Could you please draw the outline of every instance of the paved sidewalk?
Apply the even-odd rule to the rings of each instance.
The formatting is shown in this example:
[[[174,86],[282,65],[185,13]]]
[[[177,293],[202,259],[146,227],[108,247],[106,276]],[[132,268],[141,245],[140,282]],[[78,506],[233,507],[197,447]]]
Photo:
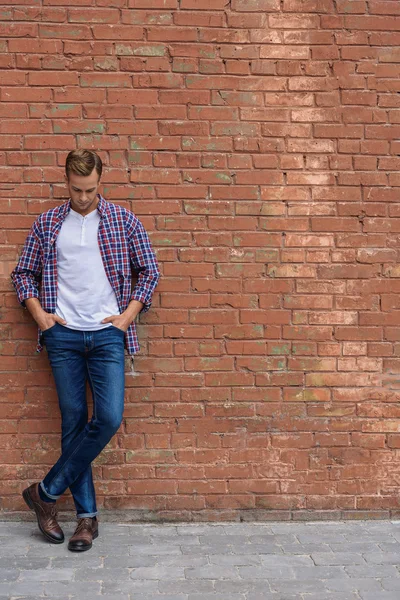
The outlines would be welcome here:
[[[37,600],[42,597],[63,600],[235,600],[400,600],[400,520],[288,522],[210,523],[148,524],[102,522],[99,514],[99,537],[93,543],[92,549],[81,554],[68,551],[67,543],[74,530],[76,521],[59,521],[67,538],[64,544],[56,545],[45,541],[35,522],[26,521],[20,522],[0,521],[0,600]]]

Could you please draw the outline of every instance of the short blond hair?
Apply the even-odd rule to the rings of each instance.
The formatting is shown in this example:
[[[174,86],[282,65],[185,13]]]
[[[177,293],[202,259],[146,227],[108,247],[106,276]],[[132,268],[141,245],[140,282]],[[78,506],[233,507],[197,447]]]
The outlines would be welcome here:
[[[69,174],[73,173],[80,176],[89,176],[95,167],[100,179],[102,172],[102,161],[99,155],[94,151],[83,149],[79,149],[70,151],[66,159],[65,170],[67,178],[69,178]]]

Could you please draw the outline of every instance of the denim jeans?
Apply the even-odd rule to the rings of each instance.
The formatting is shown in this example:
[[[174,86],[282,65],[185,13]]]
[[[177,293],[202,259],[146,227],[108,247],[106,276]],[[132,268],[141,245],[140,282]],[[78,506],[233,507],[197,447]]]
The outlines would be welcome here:
[[[118,430],[122,421],[124,406],[124,388],[125,384],[124,365],[124,331],[112,325],[104,329],[93,331],[81,331],[70,329],[58,323],[42,333],[56,385],[62,422],[61,456],[40,483],[41,489],[50,499],[57,500],[69,487],[74,500],[77,517],[87,517],[97,515],[95,491],[92,474],[91,463],[100,453]],[[88,379],[93,399],[93,414],[89,423],[86,395],[86,383]]]

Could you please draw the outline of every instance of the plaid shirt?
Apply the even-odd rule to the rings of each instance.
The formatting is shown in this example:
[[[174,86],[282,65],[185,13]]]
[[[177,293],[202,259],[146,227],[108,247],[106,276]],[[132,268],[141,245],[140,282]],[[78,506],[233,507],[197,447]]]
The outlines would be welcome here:
[[[99,194],[97,209],[100,214],[98,238],[100,251],[107,276],[115,293],[121,314],[125,310],[131,300],[138,300],[144,304],[141,313],[150,309],[152,295],[160,276],[157,260],[145,229],[137,217],[130,211],[121,206],[108,202]],[[42,307],[46,312],[55,313],[57,304],[57,249],[55,243],[63,222],[72,207],[69,200],[59,206],[42,213],[35,221],[30,230],[17,265],[10,275],[20,304],[25,308],[25,300],[29,298],[39,298]],[[128,328],[125,335],[125,346],[131,356],[140,349],[134,320]],[[131,263],[138,273],[137,284],[131,289],[132,280]],[[42,333],[39,327],[36,352],[42,352]]]

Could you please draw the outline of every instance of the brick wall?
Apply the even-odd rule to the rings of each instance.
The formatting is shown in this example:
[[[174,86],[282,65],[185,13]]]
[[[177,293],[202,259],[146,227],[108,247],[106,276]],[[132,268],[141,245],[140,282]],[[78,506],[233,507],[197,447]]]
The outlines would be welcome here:
[[[29,315],[18,306],[9,277],[34,216],[66,199],[62,170],[67,152],[77,146],[98,150],[105,162],[104,197],[130,207],[147,227],[163,272],[150,312],[140,318],[141,351],[128,371],[125,416],[122,428],[94,463],[99,508],[156,511],[159,518],[267,518],[271,509],[284,518],[300,510],[363,511],[398,509],[399,456],[400,272],[398,261],[400,241],[400,82],[400,3],[396,0],[230,0],[15,0],[3,2],[0,12],[0,236],[4,293],[1,300],[0,509],[5,512],[26,509],[20,494],[25,485],[43,476],[60,455],[60,413],[46,354],[34,355],[36,327]],[[74,506],[69,491],[58,504],[68,510]]]

